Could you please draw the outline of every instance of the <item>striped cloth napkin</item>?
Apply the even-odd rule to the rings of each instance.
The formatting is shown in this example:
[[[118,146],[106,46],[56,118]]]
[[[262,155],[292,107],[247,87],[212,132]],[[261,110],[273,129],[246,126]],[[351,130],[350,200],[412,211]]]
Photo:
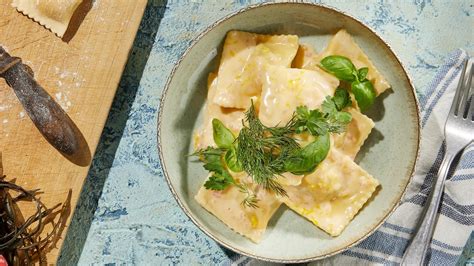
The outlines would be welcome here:
[[[434,79],[419,100],[421,111],[422,136],[420,156],[413,180],[409,187],[401,204],[385,223],[373,234],[356,246],[340,254],[321,261],[314,262],[314,265],[352,265],[385,264],[395,265],[401,263],[401,258],[414,232],[414,228],[418,220],[430,189],[433,179],[436,175],[444,154],[444,126],[458,82],[463,63],[469,56],[462,50],[457,50],[448,56],[448,60],[439,70]],[[472,142],[465,150],[451,178],[447,180],[440,210],[440,215],[435,229],[434,236],[428,253],[430,265],[455,265],[458,261],[466,243],[474,227],[474,145]],[[262,263],[243,256],[236,255],[231,257],[235,265],[254,265]]]

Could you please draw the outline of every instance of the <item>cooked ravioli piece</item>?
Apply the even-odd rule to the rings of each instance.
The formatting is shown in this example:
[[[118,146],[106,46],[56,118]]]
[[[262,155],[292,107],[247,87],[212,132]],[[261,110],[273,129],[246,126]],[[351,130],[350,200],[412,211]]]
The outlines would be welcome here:
[[[247,109],[250,105],[252,97],[254,99],[260,96],[262,84],[259,73],[262,72],[267,64],[289,67],[298,49],[298,37],[295,35],[266,35],[237,31],[229,31],[225,40],[221,59],[218,72],[216,93],[210,100],[214,103],[223,107],[232,108],[242,108]]]
[[[378,181],[360,167],[349,157],[332,148],[328,156],[317,168],[315,172],[304,177],[300,186],[284,186],[289,196],[280,199],[289,207],[312,222],[317,226],[328,233],[332,236],[338,236],[368,200],[379,184]]]
[[[349,58],[358,69],[364,67],[368,67],[369,71],[368,72],[367,78],[371,81],[374,86],[377,96],[390,87],[390,85],[386,79],[382,75],[368,57],[362,50],[355,42],[352,37],[348,34],[346,30],[342,29],[336,33],[330,41],[326,49],[316,58],[316,62],[312,64],[313,66],[308,69],[312,69],[317,66],[322,59],[327,56],[332,55],[341,55]]]
[[[268,66],[264,73],[262,94],[261,95],[259,113],[259,118],[264,125],[268,126],[283,125],[289,121],[297,107],[304,105],[311,109],[319,108],[326,96],[332,96],[339,82],[336,78],[326,74],[321,71],[317,71],[289,68],[274,66]]]
[[[292,63],[292,68],[305,68],[310,64],[311,64],[315,61],[314,59],[317,55],[317,54],[314,49],[310,46],[306,44],[300,44],[297,51],[296,55]]]
[[[216,74],[210,73],[208,77],[208,99],[205,106],[204,115],[204,119],[203,123],[201,127],[194,135],[194,146],[195,150],[205,148],[209,146],[215,146],[213,138],[213,133],[212,120],[216,118],[223,122],[223,124],[231,130],[237,136],[239,132],[242,127],[242,119],[244,119],[244,113],[242,109],[224,108],[216,104],[209,100],[215,95],[216,89]]]
[[[300,184],[304,176],[305,175],[296,175],[289,172],[284,172],[286,173],[282,173],[281,176],[277,176],[275,179],[279,184],[283,185],[292,186],[296,186]]]
[[[365,141],[369,135],[374,126],[374,122],[368,117],[363,114],[355,108],[349,108],[347,111],[351,113],[352,117],[352,121],[348,124],[345,132],[338,134],[332,134],[332,138],[333,148],[337,149],[346,155],[354,159]]]
[[[69,23],[77,7],[81,4],[83,0],[17,0],[13,0],[11,5],[19,11],[28,16],[42,25],[49,29],[60,37],[62,37],[66,31]]]
[[[269,220],[281,204],[274,194],[254,184],[250,183],[250,178],[244,174],[240,173],[238,174],[233,174],[234,179],[249,185],[256,195],[258,200],[258,208],[247,207],[241,204],[246,195],[234,186],[230,186],[226,189],[221,191],[208,190],[202,186],[195,198],[199,204],[236,232],[248,238],[256,243],[260,242],[265,231]]]

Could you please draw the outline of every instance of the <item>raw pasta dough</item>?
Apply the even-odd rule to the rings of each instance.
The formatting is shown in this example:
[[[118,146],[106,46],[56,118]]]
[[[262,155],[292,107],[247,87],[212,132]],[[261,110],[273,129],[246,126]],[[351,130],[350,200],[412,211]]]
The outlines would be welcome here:
[[[42,25],[49,29],[60,37],[62,37],[66,31],[69,23],[77,7],[81,4],[83,0],[12,0],[12,6],[14,7],[20,12],[28,16]]]

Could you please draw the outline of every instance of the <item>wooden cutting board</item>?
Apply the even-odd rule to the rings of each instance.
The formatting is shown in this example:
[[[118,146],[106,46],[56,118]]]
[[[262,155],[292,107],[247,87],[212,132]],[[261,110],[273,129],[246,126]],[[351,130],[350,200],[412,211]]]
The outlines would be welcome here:
[[[10,0],[0,0],[0,44],[13,56],[21,57],[25,63],[33,69],[36,79],[66,111],[82,132],[88,143],[92,156],[96,148],[105,122],[146,5],[147,0],[101,0],[94,3],[72,39],[67,43],[42,26],[18,12],[10,6]],[[38,188],[45,192],[40,197],[48,207],[64,201],[68,195],[68,191],[72,188],[71,209],[74,210],[89,167],[80,167],[70,162],[48,144],[27,116],[11,88],[7,86],[4,80],[0,78],[0,150],[3,154],[4,173],[8,179],[16,178],[18,184],[26,188]],[[47,264],[55,263],[67,228],[56,246],[47,256]],[[67,226],[73,213],[68,216]]]

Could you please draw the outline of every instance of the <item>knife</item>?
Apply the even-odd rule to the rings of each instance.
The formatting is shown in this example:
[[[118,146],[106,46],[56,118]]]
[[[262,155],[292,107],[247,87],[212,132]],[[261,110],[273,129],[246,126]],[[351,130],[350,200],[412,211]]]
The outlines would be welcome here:
[[[33,72],[27,65],[23,64],[21,59],[17,57],[13,57],[0,46],[0,77],[4,78],[9,86],[13,89],[19,100],[26,112],[45,139],[65,157],[75,164],[82,166],[88,165],[91,157],[89,148],[84,137],[75,124],[61,107],[34,79]]]

